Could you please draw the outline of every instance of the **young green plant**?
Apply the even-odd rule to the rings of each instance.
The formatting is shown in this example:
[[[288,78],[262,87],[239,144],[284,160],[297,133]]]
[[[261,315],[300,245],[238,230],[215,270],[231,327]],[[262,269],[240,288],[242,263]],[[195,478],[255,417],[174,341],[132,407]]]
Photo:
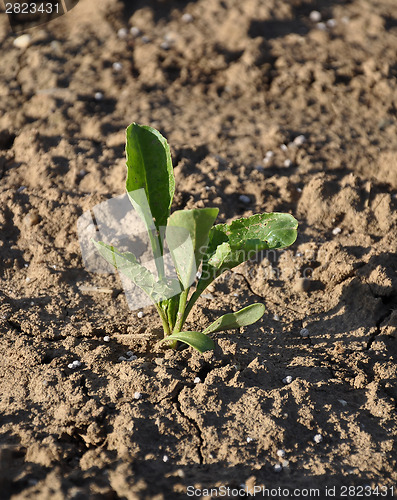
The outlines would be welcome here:
[[[254,303],[237,312],[224,315],[211,324],[201,332],[183,330],[184,324],[194,304],[208,285],[224,272],[246,261],[259,251],[285,248],[295,241],[297,234],[297,222],[290,214],[278,213],[263,213],[236,220],[228,224],[214,224],[218,212],[218,208],[204,208],[188,210],[176,210],[170,215],[175,185],[170,149],[164,137],[153,128],[132,123],[126,130],[127,177],[126,188],[130,201],[143,222],[147,231],[156,267],[157,276],[140,263],[132,252],[119,252],[115,247],[100,241],[94,241],[97,250],[105,259],[147,294],[155,306],[162,321],[165,341],[175,348],[178,341],[189,345],[201,352],[214,349],[214,342],[209,334],[225,330],[238,328],[252,324],[261,318],[265,311],[264,304]],[[164,263],[165,243],[168,248],[176,273],[172,276],[167,276]],[[189,293],[196,280],[195,289]],[[201,274],[197,273],[201,265]]]

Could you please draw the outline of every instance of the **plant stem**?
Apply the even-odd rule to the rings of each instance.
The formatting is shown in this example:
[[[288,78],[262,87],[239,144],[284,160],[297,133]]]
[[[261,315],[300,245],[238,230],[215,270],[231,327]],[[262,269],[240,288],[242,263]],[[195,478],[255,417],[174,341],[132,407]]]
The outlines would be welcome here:
[[[180,332],[185,321],[185,311],[186,305],[189,289],[187,288],[181,292],[179,300],[179,304],[176,321],[173,331],[173,333],[178,333]]]
[[[162,321],[163,328],[164,332],[164,338],[170,335],[171,333],[168,322],[166,316],[164,312],[159,304],[155,304],[157,310],[159,314]]]
[[[197,289],[196,289],[191,296],[187,305],[185,308],[184,313],[183,322],[182,324],[186,321],[187,317],[189,314],[193,306],[201,294],[203,290],[198,291]]]
[[[160,236],[154,232],[156,230],[148,229],[147,231],[149,236],[154,258],[157,271],[159,280],[164,279],[164,264],[162,256],[163,256],[163,250]]]

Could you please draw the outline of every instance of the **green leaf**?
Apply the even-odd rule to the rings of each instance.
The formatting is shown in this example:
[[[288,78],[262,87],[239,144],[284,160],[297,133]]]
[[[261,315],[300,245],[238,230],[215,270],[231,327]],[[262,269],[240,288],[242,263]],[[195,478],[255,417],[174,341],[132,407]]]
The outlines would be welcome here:
[[[197,285],[197,290],[200,294],[208,285],[225,270],[233,268],[252,257],[259,251],[270,249],[279,249],[289,246],[296,240],[298,223],[292,215],[281,213],[267,213],[263,214],[257,214],[249,217],[236,220],[229,224],[220,224],[213,227],[210,232],[207,252],[203,262],[202,276]]]
[[[207,334],[230,329],[238,328],[252,324],[259,320],[263,315],[265,311],[265,304],[257,303],[248,306],[235,313],[229,313],[224,315],[219,318],[205,329],[203,333]]]
[[[126,186],[127,192],[134,207],[146,223],[147,227],[152,228],[153,220],[158,231],[160,226],[166,226],[175,189],[175,183],[170,150],[166,139],[156,130],[148,126],[142,126],[133,122],[126,130],[126,141],[127,175]]]
[[[160,305],[166,316],[169,326],[170,330],[172,331],[175,325],[177,314],[179,304],[179,300],[180,296],[179,294],[172,297],[161,302]]]
[[[266,213],[262,214],[257,214],[247,218],[244,218],[233,221],[227,228],[227,234],[229,237],[229,242],[232,249],[257,250],[283,248],[291,245],[296,240],[297,234],[297,222],[291,214],[281,213]]]
[[[92,240],[101,256],[117,269],[121,273],[132,281],[136,285],[142,289],[152,300],[156,304],[181,292],[179,281],[175,279],[164,279],[157,281],[155,276],[146,268],[137,262],[136,256],[129,252],[122,253],[112,246],[99,241]]]
[[[188,331],[171,334],[160,342],[169,341],[179,341],[189,345],[197,350],[202,353],[209,350],[213,350],[215,348],[215,344],[213,340],[209,337],[203,333],[200,332]]]
[[[170,250],[173,261],[179,277],[185,289],[187,288],[194,282],[196,273],[207,248],[210,230],[218,214],[218,208],[201,208],[203,209],[181,210],[173,212],[168,221],[166,233],[167,244]]]

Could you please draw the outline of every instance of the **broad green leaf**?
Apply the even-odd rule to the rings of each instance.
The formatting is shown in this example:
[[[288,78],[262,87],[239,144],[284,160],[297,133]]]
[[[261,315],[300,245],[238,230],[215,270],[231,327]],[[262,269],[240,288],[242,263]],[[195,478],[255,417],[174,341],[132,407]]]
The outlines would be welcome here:
[[[167,243],[169,248],[179,277],[185,289],[189,287],[195,280],[195,275],[207,248],[210,230],[218,214],[218,208],[201,208],[203,209],[181,210],[173,212],[168,221],[166,233]]]
[[[233,221],[227,228],[227,234],[229,238],[229,242],[232,249],[256,250],[284,248],[291,245],[296,240],[297,234],[297,221],[290,214],[282,213],[266,213],[262,214],[257,214],[247,218],[244,218]]]
[[[181,292],[179,281],[175,279],[165,279],[157,281],[155,276],[145,267],[138,263],[136,258],[133,253],[128,252],[122,253],[112,246],[99,241],[92,240],[101,256],[106,260],[125,276],[130,279],[133,283],[139,287],[156,303],[176,295]]]
[[[148,229],[152,227],[153,221],[157,229],[161,226],[166,226],[175,189],[175,183],[170,150],[166,139],[156,130],[148,126],[142,126],[133,122],[126,130],[126,141],[127,175],[126,186],[127,192],[134,207],[146,223]]]
[[[219,318],[205,329],[203,333],[207,334],[230,329],[238,328],[252,324],[259,320],[263,315],[265,311],[265,306],[260,303],[256,303],[248,306],[235,313],[229,313],[224,315]]]
[[[297,236],[297,220],[289,214],[279,213],[264,213],[236,220],[229,224],[220,224],[213,227],[210,232],[207,252],[203,263],[202,276],[197,286],[198,291],[203,289],[225,270],[233,268],[252,257],[259,251],[270,249],[283,248],[292,244]]]
[[[209,337],[203,333],[199,332],[189,331],[174,333],[166,337],[162,342],[170,340],[171,342],[176,340],[187,344],[202,353],[209,350],[213,350],[215,346],[214,341]]]

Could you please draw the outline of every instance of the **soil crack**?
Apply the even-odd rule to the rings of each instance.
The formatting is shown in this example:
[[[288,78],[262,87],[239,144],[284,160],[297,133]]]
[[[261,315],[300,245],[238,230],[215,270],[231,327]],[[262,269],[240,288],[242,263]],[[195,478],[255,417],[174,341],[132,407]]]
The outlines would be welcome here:
[[[202,436],[202,432],[198,423],[195,419],[190,416],[184,411],[180,402],[179,397],[184,387],[182,387],[174,397],[174,403],[175,401],[177,411],[189,422],[192,424],[196,431],[199,441],[198,449],[199,461],[200,465],[204,463],[204,457],[202,451],[204,445],[204,441]]]
[[[273,301],[268,298],[266,298],[263,296],[254,291],[248,279],[244,274],[233,271],[231,272],[235,275],[241,276],[245,281],[247,286],[247,287],[252,294],[256,296],[262,300],[265,300],[272,303],[276,305],[281,305],[280,303]],[[293,312],[297,314],[300,312],[292,308],[287,305],[283,305],[283,307],[288,309]]]

